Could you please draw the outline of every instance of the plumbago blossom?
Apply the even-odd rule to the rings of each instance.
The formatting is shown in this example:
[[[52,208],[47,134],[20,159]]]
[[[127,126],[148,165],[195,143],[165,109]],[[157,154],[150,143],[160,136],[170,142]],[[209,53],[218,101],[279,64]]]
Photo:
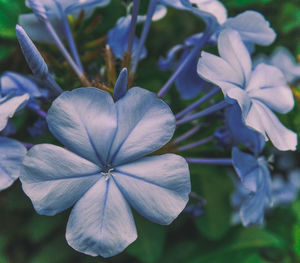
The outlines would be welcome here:
[[[16,140],[0,136],[0,191],[7,188],[19,177],[23,159],[24,159],[26,153],[26,149],[24,145]],[[9,118],[12,118],[15,113],[23,108],[24,108],[30,97],[28,93],[19,93],[12,89],[7,86],[8,79],[4,76],[1,77],[0,86],[1,90],[0,97],[0,131],[2,131],[8,126],[8,122]]]
[[[266,140],[270,139],[274,145],[280,150],[295,150],[297,143],[297,135],[293,132],[283,126],[271,110],[274,110],[281,113],[287,113],[293,108],[294,102],[292,92],[287,84],[284,76],[278,68],[264,64],[260,64],[252,71],[251,59],[247,49],[237,31],[226,29],[220,33],[218,40],[218,48],[221,58],[203,51],[198,63],[198,74],[208,81],[212,82],[220,87],[225,95],[225,99],[230,103],[237,102],[240,106],[245,124],[263,134]],[[276,97],[271,95],[277,93]]]
[[[22,171],[21,180],[24,192],[30,197],[37,212],[46,215],[53,215],[74,205],[67,225],[66,238],[70,246],[79,251],[94,256],[100,255],[104,257],[112,256],[120,252],[136,239],[137,233],[129,204],[142,215],[151,221],[161,224],[170,224],[185,207],[190,193],[189,170],[185,159],[175,154],[145,157],[155,151],[168,142],[172,137],[175,127],[175,119],[169,107],[152,93],[139,87],[134,87],[115,103],[109,93],[93,88],[83,88],[64,93],[55,100],[48,112],[47,119],[49,129],[55,136],[67,149],[49,144],[36,145],[28,153],[24,161],[24,167]]]
[[[280,46],[281,47],[277,47],[269,58],[268,57],[264,55],[260,55],[255,58],[254,63],[256,64],[263,63],[267,64],[272,65],[280,69],[286,78],[286,79],[289,83],[293,83],[297,82],[300,78],[300,66],[292,55],[289,50],[284,47]]]

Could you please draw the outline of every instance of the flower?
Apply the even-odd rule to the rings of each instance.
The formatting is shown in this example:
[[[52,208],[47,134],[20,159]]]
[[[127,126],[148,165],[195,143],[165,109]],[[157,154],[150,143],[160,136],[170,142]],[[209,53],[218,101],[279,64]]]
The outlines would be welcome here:
[[[85,16],[87,19],[90,16],[95,8],[105,6],[109,4],[111,0],[59,0],[61,1],[53,0],[40,0],[45,8],[47,12],[48,17],[60,36],[62,37],[64,36],[61,25],[62,21],[61,18],[61,14],[57,6],[57,3],[61,5],[62,9],[66,15],[72,15],[76,17],[78,16],[81,10],[84,10]],[[47,31],[44,26],[38,19],[35,14],[23,14],[19,16],[19,23],[25,30],[28,34],[32,40],[43,43],[53,43],[53,41],[49,34],[45,33]],[[30,7],[27,0],[26,5]]]
[[[263,157],[256,158],[249,154],[244,153],[240,151],[235,147],[232,152],[232,159],[234,168],[238,175],[242,183],[238,185],[237,191],[233,197],[233,204],[240,207],[240,211],[239,214],[241,219],[244,226],[247,226],[255,224],[262,224],[264,217],[264,212],[266,208],[272,206],[272,187],[271,178],[267,163]]]
[[[289,83],[293,83],[300,79],[300,66],[296,61],[292,54],[291,54],[289,50],[284,47],[280,46],[281,47],[277,47],[269,58],[263,55],[259,55],[255,60],[254,63],[258,64],[259,63],[264,63],[275,66],[276,67],[280,69]]]
[[[222,24],[226,21],[227,17],[227,11],[226,9],[220,1],[214,0],[160,0],[161,3],[168,6],[181,10],[185,10],[193,12],[196,15],[202,18],[206,23],[213,24],[216,26]]]
[[[225,29],[220,34],[218,40],[218,48],[220,57],[204,52],[203,51],[198,63],[198,72],[201,77],[219,86],[222,90],[227,101],[231,103],[237,102],[241,109],[243,119],[246,125],[256,130],[262,134],[266,140],[270,139],[274,145],[280,150],[295,150],[297,143],[297,135],[282,125],[276,116],[271,110],[274,110],[281,113],[287,113],[294,107],[294,101],[292,93],[281,71],[275,67],[264,64],[259,64],[253,71],[250,55],[241,38],[238,32],[233,30]]]
[[[16,96],[14,92],[12,92],[7,95],[3,97],[2,93],[1,95],[0,93],[0,131],[2,131],[6,126],[8,121],[16,112],[20,110],[25,106],[29,99],[29,95],[27,93],[22,95]]]
[[[40,106],[36,98],[47,98],[49,94],[47,90],[41,90],[34,81],[29,78],[13,72],[4,72],[0,78],[1,92],[2,90],[3,95],[7,95],[11,93],[13,93],[18,96],[22,95],[27,94],[30,96],[27,106],[34,109],[39,110]]]
[[[190,189],[189,169],[185,159],[175,154],[166,154],[158,156],[144,157],[157,150],[170,140],[175,128],[175,119],[169,107],[153,93],[137,87],[133,87],[115,103],[112,98],[107,92],[94,88],[80,88],[69,92],[65,92],[54,101],[48,112],[47,119],[49,130],[68,149],[48,144],[36,145],[30,150],[25,158],[21,176],[21,180],[24,192],[30,197],[37,212],[46,215],[54,215],[74,205],[67,225],[66,238],[70,246],[79,251],[94,256],[109,257],[119,253],[137,238],[137,233],[129,204],[142,215],[151,221],[161,224],[170,224],[186,206]]]
[[[25,146],[21,143],[13,139],[2,137],[0,137],[0,191],[7,188],[19,177],[23,159],[24,159],[26,152]]]

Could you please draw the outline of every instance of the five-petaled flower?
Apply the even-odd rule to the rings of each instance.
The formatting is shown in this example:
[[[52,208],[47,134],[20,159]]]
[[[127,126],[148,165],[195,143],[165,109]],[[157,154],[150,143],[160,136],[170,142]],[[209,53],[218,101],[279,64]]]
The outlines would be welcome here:
[[[201,77],[219,86],[229,102],[233,103],[237,102],[240,106],[245,124],[263,134],[266,140],[269,138],[276,147],[280,150],[295,150],[297,143],[297,135],[293,132],[282,125],[276,116],[271,110],[274,110],[281,113],[287,113],[293,108],[294,104],[293,95],[282,72],[276,67],[264,64],[260,64],[252,71],[251,57],[238,32],[233,30],[225,29],[220,34],[218,40],[218,48],[220,57],[204,52],[198,63],[198,72]]]
[[[121,98],[116,103],[108,93],[94,88],[81,88],[69,92],[65,92],[54,101],[48,113],[47,120],[49,128],[54,135],[67,149],[49,144],[36,145],[30,150],[25,158],[21,178],[23,189],[31,199],[37,212],[46,215],[53,215],[74,205],[67,225],[66,238],[70,246],[79,251],[94,256],[109,257],[121,252],[138,237],[129,204],[142,215],[151,221],[161,224],[170,224],[186,206],[190,190],[189,168],[185,159],[175,154],[168,154],[144,157],[157,150],[170,140],[175,128],[175,118],[167,104],[157,98],[155,94],[137,87],[131,89]]]

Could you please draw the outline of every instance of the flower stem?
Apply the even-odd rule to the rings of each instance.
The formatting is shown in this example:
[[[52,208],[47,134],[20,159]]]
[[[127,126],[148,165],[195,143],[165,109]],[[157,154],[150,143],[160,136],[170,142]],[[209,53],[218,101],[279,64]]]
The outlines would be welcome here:
[[[170,88],[171,88],[172,84],[185,67],[186,67],[199,52],[211,35],[210,30],[206,30],[203,35],[203,36],[198,43],[189,54],[182,63],[179,64],[175,71],[165,85],[161,88],[159,92],[157,93],[158,97],[164,97]]]
[[[156,6],[158,2],[158,0],[151,0],[149,5],[148,7],[146,20],[143,28],[142,33],[137,50],[135,57],[134,56],[131,68],[131,73],[134,74],[135,74],[139,61],[140,56],[142,52],[147,36],[149,32],[150,27],[152,20],[153,15],[155,11]]]
[[[176,119],[178,119],[182,117],[200,105],[209,99],[221,90],[217,87],[216,87],[209,92],[198,100],[180,112],[175,115]]]
[[[228,104],[226,101],[222,101],[218,103],[203,110],[197,113],[189,115],[184,118],[181,119],[176,122],[176,125],[180,125],[194,120],[208,115],[220,110],[228,106]]]
[[[210,136],[206,138],[205,138],[193,143],[182,146],[177,148],[177,150],[181,152],[184,151],[200,146],[210,142],[215,138],[214,136]]]
[[[173,141],[173,144],[177,144],[190,137],[196,133],[198,131],[199,131],[202,126],[200,125],[198,125],[196,126],[185,133]]]
[[[131,21],[130,26],[129,34],[128,49],[127,48],[128,53],[131,53],[133,45],[133,42],[135,34],[136,29],[136,25],[139,9],[140,4],[140,0],[133,0],[133,5]]]
[[[188,163],[203,164],[220,165],[232,165],[232,159],[228,158],[185,158]]]
[[[61,14],[63,29],[66,35],[66,38],[72,54],[73,58],[74,58],[77,65],[82,72],[84,72],[83,68],[78,51],[72,33],[67,16],[65,12],[63,10],[60,4],[56,1],[57,5],[59,8]]]
[[[65,47],[51,24],[48,19],[46,20],[42,20],[44,23],[47,29],[47,30],[53,39],[59,49],[74,71],[84,86],[91,86],[90,82],[88,80],[84,74],[84,73],[77,65],[74,61]]]

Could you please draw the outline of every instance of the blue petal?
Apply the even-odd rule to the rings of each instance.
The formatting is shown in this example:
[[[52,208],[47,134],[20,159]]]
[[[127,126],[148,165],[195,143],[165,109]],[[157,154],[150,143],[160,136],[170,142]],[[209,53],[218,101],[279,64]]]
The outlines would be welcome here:
[[[8,187],[19,177],[22,164],[24,158],[26,153],[26,149],[23,144],[15,140],[3,137],[0,137],[0,190],[6,189]]]
[[[0,79],[0,83],[1,91],[3,95],[7,95],[12,92],[13,92],[17,95],[22,95],[26,93],[27,93],[31,96],[29,97],[42,97],[43,95],[37,85],[30,79],[19,74],[12,72],[7,72],[3,73]]]
[[[240,178],[243,185],[248,189],[255,192],[257,190],[258,186],[258,174],[259,166],[257,162],[256,158],[251,155],[241,152],[238,148],[234,147],[232,151],[232,159],[234,168]]]
[[[131,15],[128,16],[119,18],[115,27],[108,32],[108,44],[113,51],[115,57],[120,58],[118,59],[123,59],[123,55],[125,51],[127,51],[128,48],[129,34],[131,18]],[[132,54],[133,58],[136,54],[137,48],[139,44],[139,39],[135,36],[133,43]],[[147,53],[146,49],[144,47],[141,54],[140,59],[145,58]]]
[[[242,41],[238,32],[231,30],[227,29],[222,31],[219,36],[218,41],[218,50],[221,57],[230,64],[235,71],[240,80],[239,83],[241,83],[242,87],[248,82],[251,72],[252,65],[251,62],[251,58],[247,49]]]
[[[183,49],[183,45],[176,45],[168,51],[167,56],[165,59],[161,57],[159,60],[158,65],[160,69],[165,70],[173,68],[173,65],[174,67],[176,63],[176,59],[179,51],[181,51]]]
[[[283,151],[290,150],[296,150],[297,142],[297,135],[293,132],[282,125],[274,113],[266,106],[258,100],[253,100],[252,105],[246,118],[245,119],[245,123],[249,126],[261,133],[265,138],[266,141],[269,137],[273,144],[276,148]]]
[[[115,85],[114,90],[113,96],[114,100],[118,100],[123,97],[126,93],[127,89],[127,81],[128,77],[127,70],[126,68],[123,68],[119,75]]]
[[[51,36],[50,35],[47,31],[46,27],[41,23],[35,15],[36,14],[21,14],[18,19],[18,23],[23,27],[26,32],[32,40],[40,43],[53,44],[55,43]],[[50,17],[49,19],[51,23],[55,29],[56,32],[62,39],[64,35],[62,28],[58,19]]]
[[[198,58],[194,57],[192,61],[185,67],[184,68],[175,80],[176,86],[180,94],[183,99],[191,99],[197,96],[203,89],[206,83],[203,79],[201,79],[197,72],[197,66]],[[183,53],[181,58],[179,62],[179,64],[184,60],[189,53],[188,49],[187,51]]]
[[[0,131],[4,129],[6,126],[9,118],[13,117],[14,113],[16,112],[24,107],[29,99],[29,95],[25,94],[20,96],[15,96],[14,97],[12,93],[8,95],[7,96],[0,99]]]
[[[215,84],[220,87],[225,95],[227,90],[234,88],[240,88],[242,84],[241,79],[236,72],[228,62],[221,58],[217,56],[202,51],[200,59],[198,60],[197,71],[200,76],[204,79]]]
[[[225,115],[225,120],[227,125],[230,130],[233,137],[233,140],[238,144],[240,143],[247,147],[257,156],[258,156],[264,147],[265,145],[265,141],[263,135],[262,135],[258,132],[250,128],[245,125],[242,119],[241,111],[238,105],[236,104],[226,108]]]
[[[102,177],[100,169],[98,166],[84,159],[69,151],[57,146],[46,144],[40,144],[42,145],[37,145],[30,149],[24,160],[24,168],[22,169],[20,178],[24,192],[30,197],[35,209],[39,214],[50,215],[56,214],[70,207],[81,198],[84,193]]]
[[[65,10],[66,14],[71,14],[76,17],[77,16],[78,16],[82,9],[83,11],[84,9],[85,18],[87,18],[91,16],[94,10],[95,9],[99,7],[103,7],[109,4],[110,2],[110,0],[83,0],[85,1],[79,0],[81,1],[75,0],[64,0],[62,1],[60,0],[60,2]]]
[[[254,11],[246,11],[233,18],[230,18],[224,23],[223,28],[230,28],[235,30],[239,32],[243,41],[248,42],[254,43],[262,45],[268,45],[272,43],[276,38],[276,34],[270,26],[268,21],[266,21],[264,17],[259,13]]]
[[[286,78],[289,82],[292,82],[300,78],[300,66],[296,61],[294,57],[289,51],[289,50],[283,47],[278,47],[273,53],[270,59],[270,64],[271,64],[277,67],[282,71]]]
[[[117,124],[115,106],[112,98],[108,93],[95,88],[80,88],[75,90],[61,94],[53,103],[48,112],[47,119],[48,125],[51,132],[56,138],[70,150],[76,153],[80,156],[100,165],[102,165],[106,162],[112,141],[113,140]]]
[[[242,205],[240,211],[240,216],[244,226],[256,225],[259,224],[259,225],[263,224],[264,217],[265,203],[265,197],[263,191],[259,191],[258,193],[251,193],[249,197]]]
[[[184,5],[182,4],[181,0],[160,0],[161,3],[165,5],[170,6],[177,9],[183,10],[187,10],[188,8]]]
[[[287,85],[286,80],[282,72],[278,68],[264,64],[259,64],[252,73],[251,78],[248,85],[246,89],[248,94],[252,99],[256,99],[262,102],[271,109],[281,113],[286,113],[290,111],[294,106],[294,100],[291,88]],[[273,95],[276,94],[276,96]]]
[[[137,238],[137,234],[132,214],[129,206],[116,185],[113,179],[109,179],[107,182],[103,177],[88,191],[83,196],[76,204],[71,212],[67,226],[66,237],[68,244],[75,249],[80,252],[93,256],[111,257],[121,252]]]
[[[164,154],[166,155],[146,157],[132,163],[116,167],[113,178],[123,194],[128,201],[141,215],[154,222],[165,225],[171,223],[185,207],[188,201],[191,188],[190,187],[189,171],[187,163],[184,158],[173,154]]]
[[[111,148],[109,161],[113,164],[113,166],[135,160],[153,152],[160,148],[172,138],[175,128],[175,118],[168,105],[160,99],[157,98],[156,94],[140,88],[134,87],[129,90],[125,96],[116,102],[118,121],[118,128]]]

